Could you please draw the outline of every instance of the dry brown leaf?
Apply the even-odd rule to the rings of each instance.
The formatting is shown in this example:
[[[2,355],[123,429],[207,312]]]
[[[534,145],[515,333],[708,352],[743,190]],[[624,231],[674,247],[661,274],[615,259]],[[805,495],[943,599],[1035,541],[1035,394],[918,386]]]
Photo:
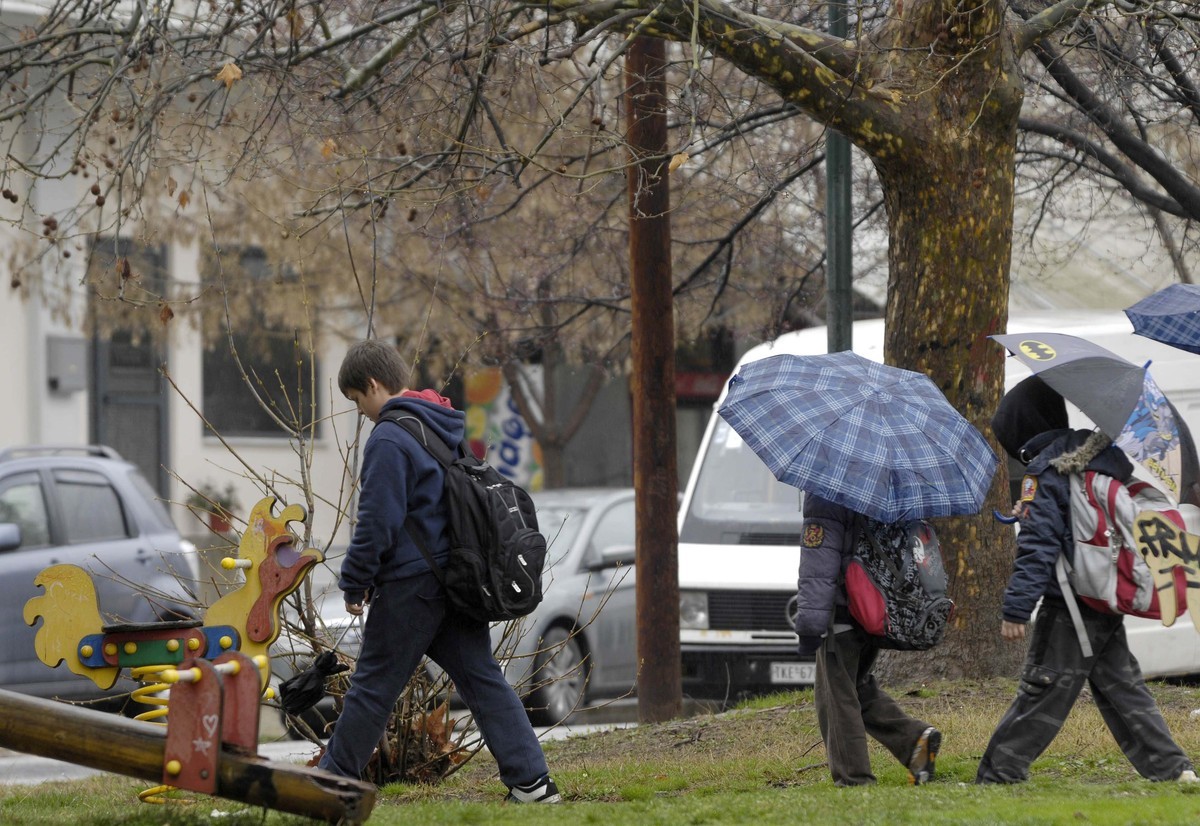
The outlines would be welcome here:
[[[241,79],[243,75],[242,71],[235,63],[229,62],[224,65],[214,79],[221,82],[225,83],[227,90],[231,88],[233,83]]]
[[[176,180],[172,177],[169,176],[166,183],[167,191],[169,196],[174,196],[175,191],[178,185]]]
[[[179,194],[178,201],[180,208],[186,208],[190,202],[190,194],[188,191],[184,191]]]
[[[439,706],[429,713],[425,720],[425,733],[433,745],[439,748],[445,745],[447,738],[447,734],[445,722],[448,709],[448,702],[444,701]]]
[[[175,314],[174,313],[170,306],[164,303],[160,308],[159,319],[161,324],[165,327],[173,318]]]
[[[332,138],[328,138],[322,143],[321,150],[321,154],[325,160],[329,160],[333,157],[337,150],[337,144]]]
[[[673,172],[689,160],[690,156],[687,152],[681,152],[672,156],[669,165],[669,172]]]
[[[132,277],[131,265],[127,257],[122,257],[117,263],[117,269],[120,281],[124,282]]]

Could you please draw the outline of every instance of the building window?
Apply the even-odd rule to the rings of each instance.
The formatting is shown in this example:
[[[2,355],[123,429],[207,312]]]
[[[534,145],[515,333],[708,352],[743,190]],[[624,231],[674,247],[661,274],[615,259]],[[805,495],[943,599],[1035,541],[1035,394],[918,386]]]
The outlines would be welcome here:
[[[296,429],[306,429],[310,437],[318,437],[318,365],[309,343],[313,340],[307,327],[301,328],[283,318],[269,317],[270,303],[288,301],[296,280],[290,273],[272,266],[262,250],[251,247],[232,251],[217,251],[205,263],[205,281],[227,292],[229,301],[244,309],[253,306],[251,313],[233,314],[233,330],[231,335],[222,314],[211,314],[205,328],[205,346],[202,371],[204,415],[215,431],[224,437],[287,437]]]

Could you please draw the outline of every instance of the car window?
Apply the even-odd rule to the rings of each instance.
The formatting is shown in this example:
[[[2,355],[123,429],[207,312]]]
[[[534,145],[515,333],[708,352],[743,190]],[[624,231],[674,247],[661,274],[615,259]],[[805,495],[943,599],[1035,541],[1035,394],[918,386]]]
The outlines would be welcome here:
[[[166,531],[174,531],[175,527],[165,506],[159,498],[157,492],[136,468],[131,468],[128,476],[132,484],[142,495],[149,507],[149,511],[156,524],[156,528]]]
[[[72,544],[84,542],[113,540],[126,538],[130,535],[124,510],[119,495],[103,474],[82,470],[69,469],[54,471],[55,484],[61,505],[67,544]]]
[[[766,466],[726,421],[720,419],[715,424],[701,463],[689,506],[680,530],[680,542],[730,544],[744,547],[756,544],[799,544],[802,516],[799,510],[799,492],[796,488],[778,481]]]
[[[633,546],[636,541],[635,512],[635,501],[631,499],[616,504],[607,510],[600,518],[592,535],[588,553],[590,559],[598,559],[602,551],[613,546]]]
[[[0,481],[0,522],[9,522],[17,524],[21,531],[21,543],[19,547],[23,549],[47,546],[50,542],[49,520],[43,491],[37,472],[13,474]]]

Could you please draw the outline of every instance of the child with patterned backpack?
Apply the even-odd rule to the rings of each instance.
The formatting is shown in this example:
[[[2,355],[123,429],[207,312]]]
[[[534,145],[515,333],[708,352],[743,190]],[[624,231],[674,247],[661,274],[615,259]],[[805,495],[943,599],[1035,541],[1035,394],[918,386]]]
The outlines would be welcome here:
[[[1132,463],[1108,438],[1097,432],[1070,429],[1064,399],[1036,375],[1022,381],[1003,397],[992,420],[994,434],[1009,455],[1027,466],[1014,512],[1020,519],[1017,556],[1003,602],[1001,633],[1005,640],[1022,641],[1034,610],[1039,604],[1016,697],[997,726],[977,770],[977,784],[1016,783],[1026,781],[1030,764],[1052,743],[1086,682],[1109,730],[1138,773],[1151,780],[1198,781],[1191,760],[1174,741],[1128,647],[1122,614],[1099,612],[1080,602],[1077,607],[1093,654],[1085,655],[1054,570],[1060,555],[1071,555],[1073,543],[1069,510],[1070,474],[1092,469],[1126,482],[1132,476]]]

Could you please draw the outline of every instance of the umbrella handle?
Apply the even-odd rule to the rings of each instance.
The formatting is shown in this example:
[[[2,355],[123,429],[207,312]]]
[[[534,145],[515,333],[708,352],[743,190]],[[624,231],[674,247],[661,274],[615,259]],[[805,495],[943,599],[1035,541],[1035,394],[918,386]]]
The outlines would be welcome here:
[[[1007,516],[1001,513],[997,510],[993,509],[993,515],[996,520],[1005,524],[1014,524],[1018,522],[1019,518],[1015,516]]]

